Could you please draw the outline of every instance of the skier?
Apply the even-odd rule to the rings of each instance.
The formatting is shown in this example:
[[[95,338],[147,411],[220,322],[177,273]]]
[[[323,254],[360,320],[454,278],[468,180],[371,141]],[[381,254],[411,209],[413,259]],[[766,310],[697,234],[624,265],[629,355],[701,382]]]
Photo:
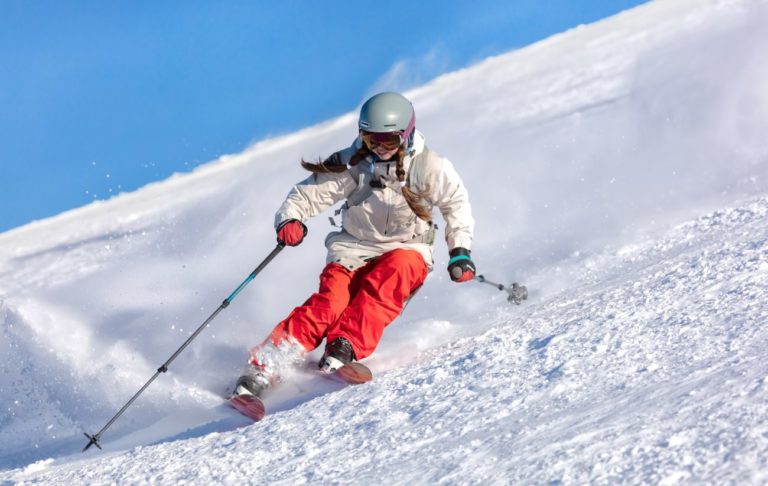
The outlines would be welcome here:
[[[278,379],[285,368],[326,341],[325,351],[319,362],[320,371],[331,373],[343,365],[371,356],[381,338],[384,328],[394,320],[425,280],[433,262],[433,245],[437,227],[432,220],[432,209],[437,206],[446,223],[446,239],[450,252],[449,277],[458,283],[473,280],[476,271],[470,255],[474,224],[466,189],[451,162],[426,147],[424,136],[415,129],[415,111],[410,101],[398,93],[384,92],[369,98],[361,108],[358,125],[360,133],[352,145],[315,164],[302,160],[301,165],[313,174],[292,188],[276,214],[275,221],[278,243],[290,246],[300,245],[307,233],[304,222],[346,198],[336,215],[341,215],[341,229],[326,236],[327,263],[320,276],[319,290],[278,324],[264,342],[251,350],[246,370],[236,383],[234,395],[260,395]]]

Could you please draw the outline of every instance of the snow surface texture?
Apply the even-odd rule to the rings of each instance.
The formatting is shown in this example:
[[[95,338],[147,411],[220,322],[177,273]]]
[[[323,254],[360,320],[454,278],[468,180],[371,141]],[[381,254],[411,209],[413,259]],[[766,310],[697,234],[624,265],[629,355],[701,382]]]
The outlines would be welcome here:
[[[304,176],[296,161],[330,153],[355,137],[355,114],[258,144],[239,155],[225,157],[193,172],[0,235],[0,482],[49,484],[298,483],[545,483],[764,484],[768,482],[768,364],[763,357],[768,341],[768,137],[767,3],[759,0],[659,0],[446,76],[410,92],[430,147],[453,160],[468,186],[478,224],[473,254],[480,272],[493,281],[521,281],[531,288],[530,300],[521,307],[509,306],[503,293],[477,283],[457,285],[447,279],[445,245],[440,245],[433,274],[402,317],[390,327],[369,365],[377,378],[367,385],[345,388],[299,371],[267,400],[268,419],[254,426],[222,404],[220,397],[239,373],[249,349],[313,290],[324,259],[325,217],[316,218],[302,247],[286,249],[101,438],[105,451],[78,452],[87,443],[81,432],[95,433],[274,247],[272,216],[291,184]]]

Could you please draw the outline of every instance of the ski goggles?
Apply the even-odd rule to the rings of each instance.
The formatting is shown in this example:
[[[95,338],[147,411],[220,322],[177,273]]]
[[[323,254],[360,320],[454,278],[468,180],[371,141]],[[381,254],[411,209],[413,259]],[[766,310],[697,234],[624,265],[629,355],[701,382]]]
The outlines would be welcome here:
[[[404,142],[399,132],[389,132],[377,133],[361,131],[361,137],[366,146],[372,151],[381,146],[384,150],[393,150],[399,147]]]

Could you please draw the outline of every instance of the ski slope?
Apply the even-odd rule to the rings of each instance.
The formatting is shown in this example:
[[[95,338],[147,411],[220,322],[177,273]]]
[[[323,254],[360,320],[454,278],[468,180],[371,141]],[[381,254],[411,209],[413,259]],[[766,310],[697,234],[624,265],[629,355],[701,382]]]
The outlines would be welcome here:
[[[468,186],[477,224],[473,256],[480,272],[493,281],[527,283],[532,295],[523,306],[510,306],[501,292],[477,283],[456,285],[446,277],[446,247],[439,241],[434,272],[401,318],[388,328],[378,351],[367,362],[377,378],[367,385],[344,388],[299,371],[267,400],[268,419],[252,425],[222,404],[220,397],[238,374],[249,349],[313,290],[324,259],[323,238],[330,228],[324,216],[311,221],[306,243],[283,252],[101,439],[105,449],[81,454],[85,431],[94,434],[275,246],[272,216],[291,184],[304,176],[296,161],[328,154],[355,136],[355,113],[272,140],[139,190],[0,234],[0,482],[60,484],[363,483],[373,480],[416,484],[622,483],[765,484],[768,480],[768,404],[765,319],[768,314],[768,131],[767,2],[760,0],[658,0],[600,22],[575,29],[440,78],[409,93],[430,147],[452,159]]]

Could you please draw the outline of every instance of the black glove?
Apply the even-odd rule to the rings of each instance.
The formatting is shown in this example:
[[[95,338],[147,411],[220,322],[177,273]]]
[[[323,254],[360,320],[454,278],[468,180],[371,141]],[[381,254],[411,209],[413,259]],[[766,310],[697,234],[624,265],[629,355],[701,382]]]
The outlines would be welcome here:
[[[450,251],[451,260],[449,260],[448,271],[452,280],[456,282],[466,282],[474,279],[476,271],[476,268],[470,257],[470,251],[464,248],[458,247]]]

